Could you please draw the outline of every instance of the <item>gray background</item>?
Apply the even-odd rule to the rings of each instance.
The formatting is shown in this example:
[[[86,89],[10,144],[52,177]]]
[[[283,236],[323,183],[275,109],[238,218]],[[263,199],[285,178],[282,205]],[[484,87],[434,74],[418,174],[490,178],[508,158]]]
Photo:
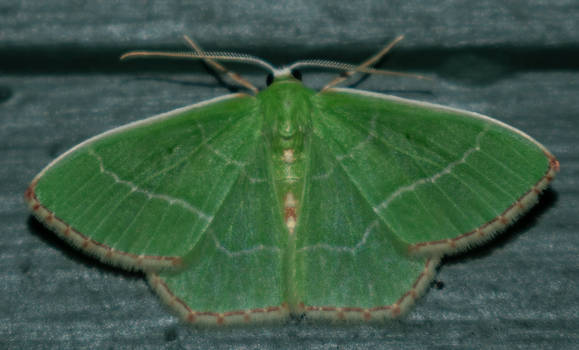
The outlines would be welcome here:
[[[577,346],[579,278],[577,220],[579,165],[579,102],[579,3],[575,1],[448,1],[303,1],[158,1],[0,1],[0,270],[0,348],[208,348],[287,348],[344,349],[361,347],[422,348],[570,348]],[[181,34],[193,35],[206,49],[238,51],[258,55],[278,65],[304,58],[323,58],[358,63],[400,33],[407,37],[382,64],[382,68],[425,74],[436,79],[432,82],[376,76],[354,82],[354,87],[458,107],[490,115],[529,133],[553,152],[561,161],[561,172],[536,208],[498,239],[474,251],[444,260],[436,278],[438,282],[406,318],[380,325],[336,326],[293,321],[283,325],[225,329],[194,329],[180,323],[149,288],[141,275],[107,267],[70,248],[31,218],[21,199],[28,183],[50,160],[84,139],[119,125],[230,92],[235,88],[218,80],[197,62],[150,61],[118,63],[118,55],[131,49],[184,50]],[[305,72],[305,83],[318,89],[335,74]],[[262,87],[266,74],[253,68],[233,66]]]

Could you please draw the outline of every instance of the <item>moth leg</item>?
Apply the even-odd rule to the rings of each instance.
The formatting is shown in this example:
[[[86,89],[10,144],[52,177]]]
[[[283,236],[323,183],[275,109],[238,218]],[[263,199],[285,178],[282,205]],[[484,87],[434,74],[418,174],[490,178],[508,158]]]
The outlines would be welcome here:
[[[376,54],[360,64],[357,68],[367,68],[371,66],[381,59],[399,42],[405,37],[401,35],[392,41]],[[329,83],[323,87],[322,91],[330,88],[335,86],[340,83],[348,79],[358,71],[353,70],[351,71],[347,71],[342,73],[334,79]]]
[[[256,87],[247,80],[242,77],[238,74],[228,69],[224,66],[213,59],[209,58],[203,58],[204,63],[205,62],[219,72],[225,74],[233,80],[239,84],[245,87],[250,90],[256,95],[259,91]],[[195,42],[188,36],[184,34],[184,39],[189,46],[194,49],[196,53],[200,54],[204,53],[200,46]]]

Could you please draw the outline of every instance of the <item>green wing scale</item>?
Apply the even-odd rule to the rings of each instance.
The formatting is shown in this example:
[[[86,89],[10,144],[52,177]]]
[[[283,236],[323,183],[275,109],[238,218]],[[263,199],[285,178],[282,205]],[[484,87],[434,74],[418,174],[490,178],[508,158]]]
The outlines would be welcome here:
[[[544,147],[525,134],[496,120],[469,112],[357,90],[336,89],[314,92],[290,76],[278,78],[257,96],[238,94],[216,99],[128,125],[90,139],[57,158],[34,179],[25,196],[33,213],[62,238],[106,263],[146,272],[153,289],[186,321],[207,324],[222,324],[287,319],[289,314],[303,314],[312,318],[373,320],[402,315],[427,288],[442,257],[488,240],[531,206],[558,170],[558,162]]]

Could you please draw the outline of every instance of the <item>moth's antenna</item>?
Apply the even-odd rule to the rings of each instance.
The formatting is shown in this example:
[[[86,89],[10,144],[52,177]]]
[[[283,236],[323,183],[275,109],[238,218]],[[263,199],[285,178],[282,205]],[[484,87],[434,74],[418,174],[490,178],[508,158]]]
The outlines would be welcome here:
[[[256,95],[259,91],[255,86],[245,79],[238,74],[228,69],[216,61],[210,58],[202,58],[206,63],[221,73],[225,74],[230,77],[234,81],[250,90]],[[199,45],[195,42],[188,36],[184,35],[184,39],[190,47],[194,49],[197,54],[203,54],[203,51]]]
[[[371,68],[363,67],[356,65],[351,64],[332,61],[322,60],[307,60],[303,61],[300,61],[293,64],[285,69],[291,70],[300,67],[315,67],[326,68],[345,71],[346,72],[356,72],[372,74],[385,75],[397,76],[406,77],[410,77],[418,79],[431,80],[431,78],[424,76],[415,74],[405,73],[394,71],[383,70]],[[323,90],[328,88],[328,84]]]
[[[267,70],[273,74],[276,70],[275,68],[265,61],[259,58],[250,55],[227,52],[201,51],[196,53],[188,52],[178,52],[134,51],[123,54],[120,58],[122,60],[133,58],[145,58],[158,57],[165,58],[188,59],[218,60],[221,61],[230,61],[251,64],[259,66]]]
[[[382,58],[399,42],[404,39],[404,35],[400,35],[392,41],[376,54],[365,61],[357,67],[362,68],[370,67]],[[358,71],[352,70],[354,71],[348,71],[344,72],[339,76],[323,87],[322,91],[330,88],[348,79]]]

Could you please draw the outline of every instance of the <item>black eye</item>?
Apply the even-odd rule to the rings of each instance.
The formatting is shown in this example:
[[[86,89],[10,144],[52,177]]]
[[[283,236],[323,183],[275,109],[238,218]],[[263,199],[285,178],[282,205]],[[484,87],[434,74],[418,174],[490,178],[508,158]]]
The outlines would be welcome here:
[[[300,71],[296,69],[295,69],[291,71],[291,75],[296,79],[300,81],[302,80],[302,76],[301,71]]]
[[[266,81],[266,86],[270,86],[273,82],[274,78],[273,74],[269,73],[267,76]]]

